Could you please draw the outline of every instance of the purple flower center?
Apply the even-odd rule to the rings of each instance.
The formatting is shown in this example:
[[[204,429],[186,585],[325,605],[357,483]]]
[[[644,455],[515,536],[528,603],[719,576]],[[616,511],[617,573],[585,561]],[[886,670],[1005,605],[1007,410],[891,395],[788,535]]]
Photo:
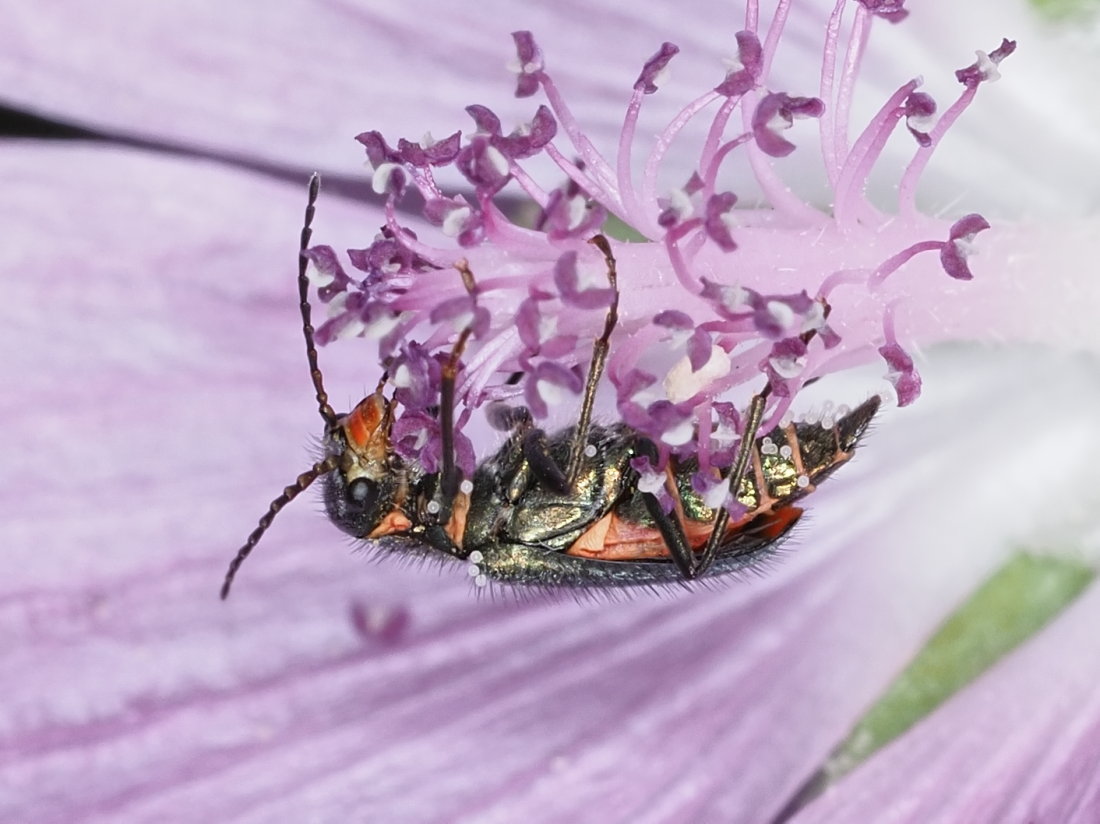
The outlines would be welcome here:
[[[357,335],[377,338],[404,412],[403,443],[417,443],[416,427],[427,429],[440,366],[463,324],[473,327],[458,380],[459,425],[487,402],[520,397],[538,419],[561,401],[573,407],[611,296],[604,257],[587,242],[613,214],[643,240],[615,243],[621,304],[605,376],[621,419],[649,435],[670,454],[723,455],[719,433],[730,428],[731,414],[718,398],[771,388],[766,428],[777,424],[805,383],[876,356],[882,359],[901,406],[916,399],[921,388],[900,314],[931,311],[950,283],[969,280],[974,237],[989,226],[979,214],[946,224],[921,216],[914,197],[923,170],[947,131],[1015,45],[1009,41],[956,73],[963,92],[937,119],[937,103],[912,80],[901,85],[862,129],[850,134],[851,100],[868,34],[877,17],[896,24],[905,18],[904,0],[838,2],[825,29],[819,88],[774,89],[769,74],[786,26],[789,4],[780,4],[766,31],[759,29],[758,3],[748,2],[744,29],[736,33],[737,65],[680,110],[648,146],[636,133],[644,99],[658,92],[680,49],[666,42],[644,63],[632,89],[624,89],[626,115],[614,158],[607,157],[584,135],[531,32],[515,32],[517,97],[545,96],[528,121],[506,134],[499,118],[485,105],[468,106],[474,131],[425,144],[399,140],[395,149],[376,131],[358,136],[374,169],[374,189],[387,195],[387,226],[367,249],[349,251],[350,263],[365,276],[353,280],[328,246],[309,251],[331,314],[317,338]],[[800,119],[816,124],[817,143],[832,196],[832,210],[825,211],[795,195],[783,180],[784,159],[801,148],[793,139]],[[913,138],[913,158],[899,176],[896,214],[883,213],[864,196],[869,175],[900,122]],[[412,187],[423,198],[423,217],[438,231],[422,239],[400,223],[395,204]],[[672,145],[697,157],[687,182],[661,189]],[[758,195],[740,200],[729,187],[731,159],[743,156]],[[509,218],[496,201],[503,191],[531,201],[538,218],[522,222]],[[464,193],[443,192],[433,170],[453,166],[469,185]],[[549,160],[561,175],[550,186],[538,179],[528,161]],[[682,147],[686,125],[706,120],[702,145]],[[464,265],[477,278],[474,290],[455,269]]]

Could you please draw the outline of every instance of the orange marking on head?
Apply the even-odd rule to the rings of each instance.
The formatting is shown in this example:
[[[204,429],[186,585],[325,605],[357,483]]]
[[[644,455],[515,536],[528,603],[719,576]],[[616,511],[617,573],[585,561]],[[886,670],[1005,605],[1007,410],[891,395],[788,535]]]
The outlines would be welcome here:
[[[344,423],[345,430],[350,441],[355,445],[361,448],[367,444],[377,429],[383,418],[384,412],[383,402],[380,395],[376,394],[363,399],[347,416]]]

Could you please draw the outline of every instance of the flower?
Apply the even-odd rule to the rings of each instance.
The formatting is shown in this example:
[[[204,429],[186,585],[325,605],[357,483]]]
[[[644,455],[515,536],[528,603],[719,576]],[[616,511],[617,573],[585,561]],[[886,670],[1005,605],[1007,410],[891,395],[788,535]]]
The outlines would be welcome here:
[[[521,396],[537,420],[548,418],[548,398],[582,391],[582,371],[610,306],[620,328],[607,357],[607,379],[617,396],[617,415],[660,449],[655,470],[663,474],[669,457],[699,460],[696,483],[710,489],[715,432],[723,425],[712,406],[717,398],[762,376],[772,405],[765,433],[785,419],[802,386],[878,352],[887,365],[900,407],[912,403],[920,394],[921,378],[895,330],[895,309],[904,303],[910,318],[926,316],[945,298],[933,272],[922,271],[918,281],[893,276],[921,253],[935,252],[947,277],[968,282],[975,236],[991,226],[977,213],[940,226],[915,217],[915,188],[934,148],[1017,44],[1008,40],[955,74],[963,91],[937,122],[935,102],[914,78],[899,87],[854,140],[849,141],[849,109],[869,24],[877,16],[896,23],[908,16],[901,4],[854,3],[849,31],[844,28],[845,3],[836,5],[825,34],[819,98],[771,90],[766,77],[786,25],[789,7],[780,5],[766,32],[759,30],[759,7],[749,2],[735,67],[681,109],[649,146],[636,146],[640,111],[680,49],[667,41],[644,63],[633,87],[615,157],[598,152],[568,105],[531,31],[513,32],[517,98],[543,92],[548,102],[508,135],[494,111],[481,104],[467,106],[475,131],[416,143],[403,138],[394,146],[376,129],[358,135],[373,172],[373,191],[386,197],[386,224],[368,248],[349,250],[350,263],[366,276],[349,277],[328,244],[306,253],[323,278],[322,300],[329,304],[329,319],[316,332],[320,343],[351,335],[378,339],[382,370],[408,377],[410,358],[435,367],[434,389],[398,398],[397,429],[413,441],[429,472],[438,466],[442,433],[431,413],[440,403],[439,365],[460,333],[466,367],[457,385],[458,433],[483,404]],[[786,136],[796,119],[816,119],[832,201],[831,215],[792,194],[767,158],[785,158],[797,148]],[[902,121],[914,138],[914,155],[899,182],[901,219],[875,210],[863,195],[868,178],[888,138]],[[689,179],[662,198],[657,193],[664,157],[696,118],[706,121],[702,147],[677,146],[699,157]],[[734,210],[738,195],[724,188],[727,168],[738,153],[745,157],[764,202]],[[611,213],[647,241],[594,249],[589,242]],[[402,226],[396,208],[411,188],[423,203],[423,218],[438,229],[430,240]],[[539,211],[532,228],[508,217],[496,199],[512,188]],[[448,195],[437,183],[437,173],[454,166],[470,193]],[[556,188],[543,187],[528,170],[543,159],[565,180]],[[466,447],[460,466],[468,478],[475,472],[474,449]],[[611,253],[621,259],[621,287],[614,283]],[[632,157],[647,149],[641,176]],[[440,348],[437,363],[425,354]],[[838,50],[848,42],[843,64]]]
[[[334,157],[364,117],[343,73],[357,60],[414,55],[410,42],[351,42],[348,12],[317,7],[304,45],[301,18],[283,18],[303,53],[276,48],[249,20],[223,15],[207,29],[161,13],[126,17],[127,25],[193,33],[189,43],[222,44],[221,58],[171,75],[182,87],[214,78],[243,116],[268,121],[254,148],[243,129],[218,128],[216,97],[197,93],[189,117],[177,117],[176,85],[132,67],[143,46],[120,50],[114,37],[65,103],[65,73],[45,70],[97,48],[91,35],[18,39],[20,49],[42,42],[29,71],[4,58],[14,101],[33,92],[36,108],[230,156],[261,158],[250,169],[144,152],[131,145],[8,143],[3,161],[9,234],[4,253],[11,321],[4,327],[8,385],[20,387],[6,419],[10,450],[4,602],[9,636],[5,686],[3,817],[11,820],[385,818],[392,820],[575,818],[603,812],[649,820],[758,820],[777,810],[954,603],[998,565],[1008,541],[1033,531],[1056,543],[1064,535],[1038,513],[1058,511],[1057,525],[1091,524],[1086,478],[1097,460],[1090,413],[1098,401],[1088,365],[1028,356],[998,363],[971,353],[925,369],[921,402],[883,422],[861,460],[816,496],[812,532],[768,578],[711,593],[599,606],[477,602],[464,581],[364,562],[335,550],[333,530],[304,507],[287,510],[228,608],[216,604],[217,576],[259,507],[299,468],[286,444],[316,425],[302,371],[291,271],[302,189],[256,171],[316,161],[280,123],[331,132]],[[866,820],[889,804],[911,820],[1087,820],[1091,787],[1069,779],[1093,746],[1095,661],[1083,654],[1097,609],[1091,589],[1049,631],[812,806],[799,820]],[[1065,274],[1087,257],[1087,224],[1027,225],[1008,233],[992,213],[968,287],[982,300],[943,303],[932,338],[964,331],[1088,342],[1088,328],[1064,306],[1067,293],[1087,304],[1089,284]],[[386,216],[343,201],[330,184],[316,225],[335,248],[351,247]],[[323,352],[328,383],[358,392],[378,379],[359,347],[334,345]],[[279,84],[288,65],[334,78],[350,127],[309,115],[325,84]],[[1029,301],[988,286],[990,269],[1020,273],[1021,259],[1044,262],[1047,289],[1029,289]],[[28,13],[15,21],[23,33],[113,21]],[[627,50],[590,16],[557,36]],[[399,101],[417,88],[380,71]],[[533,24],[550,61],[554,27]],[[898,27],[874,26],[897,36],[920,20],[916,11]],[[841,375],[811,387],[843,395]],[[181,38],[157,36],[156,51],[183,47]],[[249,95],[269,82],[291,97]],[[406,351],[413,397],[418,353]],[[117,66],[127,95],[108,93]],[[978,374],[983,400],[966,401]],[[417,126],[446,120],[418,111]],[[913,259],[940,269],[937,253]],[[238,24],[250,37],[224,38]]]

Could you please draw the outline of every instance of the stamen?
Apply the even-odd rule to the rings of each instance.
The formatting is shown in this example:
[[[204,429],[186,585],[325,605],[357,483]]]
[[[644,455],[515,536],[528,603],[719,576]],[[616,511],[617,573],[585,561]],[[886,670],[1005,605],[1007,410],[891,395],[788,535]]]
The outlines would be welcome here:
[[[888,377],[897,394],[899,408],[908,405],[919,397],[922,381],[911,357],[898,344],[895,332],[894,319],[897,304],[896,300],[887,307],[883,321],[883,332],[887,343],[878,350],[890,369]]]
[[[981,83],[985,80],[996,80],[1000,75],[994,68],[1006,57],[1014,52],[1017,44],[1013,41],[1003,39],[1001,46],[988,56],[978,51],[979,59],[974,65],[956,72],[956,77],[964,86],[964,90],[960,96],[947,110],[928,134],[929,142],[919,148],[903,175],[899,187],[899,205],[904,216],[911,217],[916,213],[915,199],[917,184],[935,149],[947,131],[972,102]]]

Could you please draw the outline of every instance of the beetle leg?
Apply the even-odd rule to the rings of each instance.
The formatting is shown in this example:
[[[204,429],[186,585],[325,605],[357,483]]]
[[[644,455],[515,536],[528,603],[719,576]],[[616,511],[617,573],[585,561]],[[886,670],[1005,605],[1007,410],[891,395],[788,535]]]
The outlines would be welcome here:
[[[729,475],[728,483],[731,502],[736,501],[738,491],[756,444],[756,435],[762,421],[766,403],[766,399],[770,389],[770,385],[759,394],[753,396],[745,422],[737,454]],[[702,575],[712,564],[717,554],[718,548],[726,532],[729,519],[729,512],[726,506],[721,506],[717,513],[706,545],[696,564],[696,575]]]
[[[494,430],[515,434],[524,431],[533,425],[529,410],[524,406],[510,406],[501,402],[494,402],[487,407],[486,416],[487,421]]]
[[[567,489],[573,488],[581,472],[596,392],[605,367],[611,335],[617,323],[619,294],[617,283],[616,262],[609,243],[603,235],[597,234],[589,241],[603,253],[607,264],[607,275],[613,294],[612,300],[607,312],[602,333],[595,341],[579,417],[570,449],[568,463],[564,474],[567,481]]]
[[[450,356],[441,369],[441,399],[439,411],[442,453],[442,464],[440,476],[440,510],[437,516],[444,523],[450,516],[451,507],[458,492],[460,481],[460,474],[455,461],[454,427],[455,384],[459,363],[467,341],[472,332],[472,327],[466,327],[461,333],[453,348]]]
[[[699,577],[703,570],[699,564],[699,560],[688,541],[679,508],[675,508],[670,512],[666,512],[655,494],[638,490],[647,511],[662,537],[671,557],[685,580],[691,580]],[[659,453],[656,446],[647,438],[642,437],[635,444],[635,454],[641,457],[647,457],[652,465],[657,461]],[[678,495],[674,485],[669,488],[670,494]]]
[[[550,452],[545,433],[542,429],[533,428],[526,431],[522,436],[521,446],[523,455],[531,470],[540,481],[551,489],[562,494],[567,494],[572,486],[567,477],[558,466]]]
[[[439,490],[440,508],[436,515],[438,522],[445,523],[450,519],[453,502],[458,493],[461,479],[455,460],[454,431],[454,414],[456,378],[461,358],[468,340],[473,331],[473,325],[468,325],[461,332],[446,363],[441,367],[441,399],[439,413],[442,455]],[[476,292],[476,284],[473,273],[464,259],[454,264],[468,292],[473,296]]]
[[[518,445],[525,462],[526,469],[533,473],[543,485],[562,494],[568,494],[570,487],[565,475],[551,454],[544,430],[535,427],[528,408],[521,406],[510,407],[503,404],[495,404],[488,410],[487,417],[491,426],[497,430],[510,432],[512,442]],[[529,473],[524,469],[523,478],[514,479],[512,485],[516,489],[509,495],[515,501],[526,486]]]

